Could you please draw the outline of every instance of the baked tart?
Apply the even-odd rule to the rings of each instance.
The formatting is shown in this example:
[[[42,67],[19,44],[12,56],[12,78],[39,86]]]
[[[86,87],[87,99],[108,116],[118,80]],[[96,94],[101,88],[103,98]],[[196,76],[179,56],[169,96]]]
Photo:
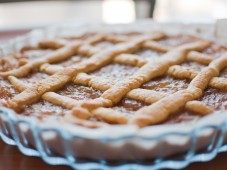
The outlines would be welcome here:
[[[170,34],[162,32],[128,32],[122,33],[100,32],[96,31],[82,34],[78,36],[44,39],[33,45],[26,45],[6,56],[2,56],[0,60],[0,101],[1,105],[12,109],[18,114],[49,121],[54,120],[63,120],[70,123],[92,128],[120,124],[136,125],[142,127],[160,124],[170,124],[195,122],[202,117],[227,108],[227,47],[209,40],[186,34]]]
[[[227,106],[227,48],[224,44],[220,44],[219,38],[225,41],[222,28],[218,29],[221,24],[200,25],[164,24],[158,24],[148,21],[133,23],[134,24],[109,26],[100,24],[96,25],[85,23],[66,26],[59,26],[41,30],[36,30],[27,35],[3,43],[0,48],[0,104],[5,107],[0,108],[0,136],[8,143],[12,143],[12,138],[24,154],[39,155],[48,163],[55,164],[57,160],[78,169],[86,169],[87,159],[98,160],[90,166],[94,169],[108,169],[107,162],[102,160],[129,160],[136,161],[134,169],[143,169],[145,165],[139,164],[139,160],[153,159],[151,168],[184,168],[191,160],[210,160],[210,154],[215,154],[226,141],[227,116],[226,112]],[[126,169],[133,169],[131,165],[120,164]],[[172,156],[181,153],[182,159]],[[165,159],[171,160],[165,164]],[[207,151],[209,157],[205,157]],[[85,163],[81,159],[86,158]]]

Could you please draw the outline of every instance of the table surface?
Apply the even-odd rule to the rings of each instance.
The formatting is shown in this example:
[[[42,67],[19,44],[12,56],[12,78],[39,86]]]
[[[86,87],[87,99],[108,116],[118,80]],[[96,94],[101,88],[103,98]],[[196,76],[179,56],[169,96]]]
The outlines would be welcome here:
[[[34,157],[29,157],[24,155],[18,150],[16,146],[12,146],[5,144],[0,138],[0,170],[70,170],[71,168],[64,166],[50,166],[40,159],[42,158]],[[227,163],[224,161],[227,161],[227,153],[221,153],[213,160],[208,162],[200,163],[194,163],[184,169],[187,170],[215,170],[226,170],[227,168]],[[0,41],[3,41],[7,39],[15,37],[15,36],[27,33],[30,30],[18,30],[20,31],[0,32]]]

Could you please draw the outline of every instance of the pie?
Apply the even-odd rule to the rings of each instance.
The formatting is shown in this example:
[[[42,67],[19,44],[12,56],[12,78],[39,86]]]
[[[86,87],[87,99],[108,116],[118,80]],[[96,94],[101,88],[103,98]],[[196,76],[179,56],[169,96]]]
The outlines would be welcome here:
[[[9,55],[0,57],[0,104],[12,109],[18,114],[49,121],[54,120],[63,120],[70,123],[92,128],[120,124],[132,124],[142,127],[159,124],[170,124],[194,122],[202,117],[220,110],[227,110],[227,47],[212,41],[186,34],[169,34],[161,32],[135,32],[121,33],[89,32],[79,36],[67,37],[59,37],[52,39],[45,39],[35,45],[25,46]]]

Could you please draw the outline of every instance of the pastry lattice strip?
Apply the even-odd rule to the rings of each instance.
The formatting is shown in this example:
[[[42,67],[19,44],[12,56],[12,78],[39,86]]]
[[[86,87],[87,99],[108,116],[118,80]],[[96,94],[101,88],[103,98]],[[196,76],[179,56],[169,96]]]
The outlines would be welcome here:
[[[164,75],[169,68],[174,65],[183,63],[189,55],[187,55],[189,51],[193,51],[196,50],[200,51],[209,46],[209,42],[201,41],[184,45],[180,47],[173,49],[166,47],[158,50],[163,52],[170,51],[162,57],[157,59],[157,61],[147,62],[140,64],[141,69],[137,72],[125,82],[116,83],[99,98],[94,101],[82,103],[82,105],[74,106],[74,110],[78,110],[77,107],[82,108],[86,113],[86,109],[93,112],[99,110],[98,114],[103,113],[111,110],[104,108],[97,108],[104,106],[111,106],[121,100],[124,95],[128,93],[132,90],[138,87],[145,82],[159,75]],[[118,54],[123,53],[127,53],[146,45],[150,43],[151,49],[158,45],[158,43],[151,41],[147,41],[153,37],[146,38],[140,37],[131,40],[128,42],[122,45],[128,47],[127,51],[122,49],[118,50],[105,50],[91,57],[88,62],[83,62],[78,66],[74,68],[69,69],[65,69],[56,73],[49,78],[49,82],[52,80],[59,79],[66,80],[63,82],[57,81],[55,85],[48,89],[48,81],[45,83],[44,81],[40,83],[31,86],[33,87],[28,87],[33,94],[32,96],[27,89],[13,99],[10,103],[12,107],[16,106],[17,107],[19,106],[17,102],[19,101],[20,104],[25,105],[30,103],[28,96],[25,95],[26,99],[23,98],[23,93],[27,91],[27,95],[30,95],[30,100],[35,95],[38,94],[38,96],[44,96],[47,94],[44,92],[50,93],[54,93],[49,91],[56,90],[52,87],[60,84],[62,86],[68,82],[74,77],[75,78],[74,74],[78,74],[80,72],[85,72],[97,69],[100,66],[93,66],[94,69],[86,68],[94,64],[95,59],[103,59],[104,64],[99,65],[101,66],[106,65],[112,61],[125,63],[121,58],[120,58]],[[126,85],[130,85],[134,84],[134,86],[128,90],[125,94],[121,94],[119,98],[115,102],[114,99],[115,95],[111,96],[111,90],[115,91],[119,94],[122,89],[113,88],[118,86],[121,87]],[[130,120],[130,123],[135,123],[141,126],[146,125],[146,122],[141,121],[142,125],[137,123],[137,119],[141,119],[140,109],[137,115],[133,120]],[[190,108],[190,106],[194,105],[203,104],[196,101],[194,102],[189,100],[186,107]],[[99,57],[103,55],[108,55],[110,62],[106,63],[104,57]],[[155,74],[163,68],[164,70],[159,74]],[[148,76],[144,74],[148,71],[150,71],[150,75]],[[67,44],[59,49],[60,50],[63,48],[67,47]],[[66,73],[66,76],[62,76],[63,72]],[[142,76],[143,80],[137,78]],[[150,124],[154,123],[151,120],[149,123]],[[154,39],[158,37],[162,37],[160,35],[154,38]],[[113,57],[110,53],[114,53]],[[207,64],[213,60],[211,60],[205,64]],[[41,84],[41,88],[37,87]],[[156,103],[160,103],[159,101],[163,100],[161,99]],[[43,89],[42,84],[44,84],[44,88]],[[45,88],[45,84],[47,84],[46,89]],[[109,115],[107,113],[102,115]],[[45,63],[51,63],[50,61]],[[56,68],[57,71],[60,68]],[[56,71],[54,71],[50,74],[52,74]],[[39,65],[40,67],[43,63]],[[162,98],[166,99],[167,97]],[[48,64],[45,65],[48,66]],[[200,73],[197,74],[200,75]]]
[[[155,34],[151,35],[146,35],[139,36],[126,43],[122,43],[118,44],[112,48],[109,48],[94,55],[86,61],[82,62],[71,68],[66,68],[62,71],[60,71],[49,77],[34,84],[16,96],[10,101],[9,101],[8,105],[16,110],[19,110],[26,105],[29,104],[36,102],[44,93],[49,91],[53,91],[62,87],[67,83],[70,82],[73,77],[77,74],[81,72],[87,72],[95,70],[108,64],[112,62],[116,55],[123,53],[134,51],[139,48],[140,48],[141,44],[147,40],[154,39],[159,39],[164,36],[162,35],[164,34]],[[58,51],[55,53],[50,53],[56,57],[58,53]],[[60,50],[64,49],[69,46],[65,46],[59,49]],[[13,74],[5,73],[8,75],[15,75]],[[28,63],[27,65],[33,65],[29,63]],[[16,70],[16,71],[20,70],[21,72],[20,68]],[[75,50],[73,52],[72,56],[74,54]],[[43,58],[46,59],[46,57]],[[67,57],[68,59],[68,54]],[[48,63],[50,62],[45,62]]]
[[[57,50],[55,51],[54,51],[40,58],[39,58],[27,63],[21,67],[18,67],[20,68],[5,72],[0,72],[0,76],[10,76],[23,77],[27,75],[32,69],[39,68],[42,64],[47,63],[54,63],[63,61],[70,58],[71,57],[75,54],[80,52],[80,51],[84,52],[89,55],[91,55],[96,52],[98,52],[98,49],[91,46],[93,44],[101,41],[107,39],[111,39],[106,37],[108,37],[108,35],[100,34],[98,34],[91,37],[90,37],[83,41],[78,40],[72,41],[68,41],[60,39],[46,41],[40,42],[38,47],[34,47],[37,48],[41,47],[44,48],[52,48]],[[115,40],[112,36],[112,41],[115,42],[119,42],[122,38],[116,35]],[[154,39],[164,36],[161,34],[154,36]],[[26,50],[26,48],[21,50],[23,51],[22,52]],[[34,49],[33,47],[30,49]]]
[[[79,73],[73,81],[76,84],[78,84],[91,87],[99,90],[103,90],[103,91],[108,89],[115,84],[114,81],[94,76],[91,76],[84,73]],[[126,97],[144,102],[150,104],[151,104],[166,96],[164,93],[158,92],[152,90],[140,89],[134,89],[127,94],[126,93]],[[209,113],[213,111],[210,107],[203,104],[196,103],[192,104],[187,104],[186,107],[188,109],[198,113],[203,114]],[[169,75],[173,75],[173,77],[175,73],[177,75],[179,74],[181,76],[176,76],[174,77],[181,78],[189,78],[193,79],[198,73],[194,70],[192,70],[193,74],[189,72],[191,70],[187,68],[183,68],[178,71],[182,72],[186,71],[184,72],[190,73],[188,74],[193,76],[192,77],[186,76],[183,74],[177,73],[173,71],[172,70],[176,68],[182,68],[179,66],[171,66],[167,72]],[[226,78],[214,78],[216,77],[212,78],[209,84],[212,87],[220,88],[225,90]],[[49,72],[53,72],[56,68],[55,67],[57,66],[49,66]],[[62,67],[58,66],[60,68],[56,69],[59,71],[59,69],[63,69]],[[199,107],[196,107],[195,106],[198,104]],[[218,80],[223,80],[222,82]]]
[[[74,111],[72,114],[81,119],[87,119],[91,116],[95,116],[102,120],[107,121],[105,122],[111,123],[126,124],[129,120],[128,116],[124,115],[124,113],[108,108],[97,108],[99,109],[95,109],[88,115],[78,115],[78,112]],[[73,80],[74,83],[92,87],[99,90],[106,90],[112,86],[115,83],[107,79],[102,79],[98,77],[94,76],[90,76],[85,73],[81,73],[76,77],[78,78]],[[140,89],[134,89],[127,94],[126,97],[144,102],[150,104],[154,103],[155,102],[168,95],[164,94],[166,93],[157,92],[152,90]],[[54,104],[59,105],[68,109],[72,109],[81,102],[76,100],[65,96],[60,95],[54,92],[46,92],[42,97],[42,99],[50,102]],[[214,110],[213,109],[199,101],[191,101],[186,104],[186,109],[193,111],[202,115],[210,113]],[[9,81],[14,85],[16,89],[20,92],[24,90],[30,86],[26,84],[21,81],[15,77],[11,76],[8,77]],[[76,123],[78,123],[80,119],[78,119]]]
[[[172,77],[183,79],[188,79],[192,80],[198,73],[199,72],[193,69],[177,65],[170,67],[169,68],[167,72],[167,75],[174,76]],[[130,54],[121,54],[114,59],[114,62],[121,64],[137,66],[141,67],[141,66],[145,65],[148,61],[145,60],[140,58],[139,56]],[[213,77],[209,83],[209,86],[215,88],[223,90],[227,90],[227,79],[225,78],[217,77]],[[64,69],[64,67],[60,66],[53,65],[47,64],[43,64],[40,70],[48,74],[53,74],[59,71]],[[197,52],[195,56],[199,56],[208,60],[211,58],[210,56],[205,58],[204,55]],[[190,58],[194,55],[191,55],[189,52]],[[157,56],[156,59],[157,61]]]
[[[42,94],[42,99],[63,107],[70,109],[74,107],[76,102],[75,100],[68,97],[62,96],[54,92],[48,92],[43,95]],[[72,122],[77,124],[80,125],[92,128],[103,126],[107,125],[106,124],[101,122],[91,121],[93,122],[84,119],[78,118],[74,116],[69,116],[72,114],[68,114],[66,113],[64,117],[68,122]],[[29,85],[25,83],[13,76],[9,76],[8,79],[14,86],[19,92],[21,92],[25,90],[27,87],[28,89],[30,85]],[[61,100],[56,100],[56,99],[60,99]]]
[[[186,90],[181,90],[173,94],[163,98],[154,104],[147,107],[142,108],[137,111],[136,115],[131,121],[131,123],[136,124],[140,126],[145,126],[145,125],[157,123],[164,120],[172,113],[176,111],[181,107],[185,105],[188,101],[191,101],[196,99],[202,96],[204,90],[208,85],[211,79],[219,74],[221,70],[227,67],[227,53],[225,53],[225,54],[211,62],[208,67],[204,68],[201,72],[199,72],[196,76],[191,82]]]

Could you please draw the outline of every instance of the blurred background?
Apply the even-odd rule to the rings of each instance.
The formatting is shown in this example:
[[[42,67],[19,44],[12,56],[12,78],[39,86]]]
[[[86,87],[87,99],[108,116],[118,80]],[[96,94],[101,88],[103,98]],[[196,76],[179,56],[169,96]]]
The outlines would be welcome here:
[[[137,19],[148,18],[152,18],[158,21],[181,21],[186,22],[190,21],[207,22],[212,22],[212,20],[222,18],[227,18],[227,0],[153,0],[63,0],[45,0],[41,1],[27,0],[0,0],[0,31],[27,29],[45,26],[75,19],[83,19],[95,21],[102,21],[108,23],[126,23],[131,22]]]

